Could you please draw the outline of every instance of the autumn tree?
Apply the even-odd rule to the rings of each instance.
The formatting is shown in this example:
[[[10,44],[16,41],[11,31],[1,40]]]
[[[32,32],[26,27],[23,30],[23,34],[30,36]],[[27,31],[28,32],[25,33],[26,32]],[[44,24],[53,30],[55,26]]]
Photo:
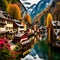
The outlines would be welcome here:
[[[25,17],[25,19],[30,25],[31,23],[31,17],[28,13]]]
[[[51,22],[53,19],[52,14],[50,13],[48,13],[46,21],[46,25],[48,32],[48,40],[50,41],[51,36],[50,36],[52,32],[51,29]]]
[[[46,26],[49,27],[50,23],[53,19],[52,14],[50,13],[48,13],[46,21]]]
[[[13,4],[9,4],[8,8],[7,9],[8,12],[10,16],[11,16],[15,19],[19,19],[17,20],[21,19],[21,9],[17,6],[19,5]]]

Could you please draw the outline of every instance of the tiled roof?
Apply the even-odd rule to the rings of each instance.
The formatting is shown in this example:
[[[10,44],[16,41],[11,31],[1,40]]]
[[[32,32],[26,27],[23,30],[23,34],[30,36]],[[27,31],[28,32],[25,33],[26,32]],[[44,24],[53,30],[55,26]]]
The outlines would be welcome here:
[[[13,21],[17,23],[19,23],[21,21],[14,19]]]
[[[4,13],[4,12],[0,10],[0,19],[9,20],[7,21],[12,21],[13,23],[13,20],[6,18],[3,13]]]
[[[7,18],[3,15],[3,11],[0,11],[0,18]]]

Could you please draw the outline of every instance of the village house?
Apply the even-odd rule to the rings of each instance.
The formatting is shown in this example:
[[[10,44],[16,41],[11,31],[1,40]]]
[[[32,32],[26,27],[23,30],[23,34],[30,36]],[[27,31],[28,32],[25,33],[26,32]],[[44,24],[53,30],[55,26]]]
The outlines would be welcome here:
[[[4,36],[6,37],[10,35],[7,35],[7,32],[13,32],[13,20],[10,19],[9,18],[7,18],[4,16],[4,12],[0,10],[0,34],[1,36],[0,37],[3,36],[4,37]],[[5,35],[6,35],[6,36]]]
[[[23,32],[23,34],[25,30],[26,32],[26,25],[23,25],[25,24],[21,21],[23,20],[18,20],[14,19],[13,21],[14,21],[13,27],[14,25],[14,31],[18,31],[16,32],[19,33]]]
[[[19,6],[20,6],[22,14],[21,15],[22,18],[20,22],[20,20],[13,19],[13,17],[9,16],[9,14],[7,12],[3,11],[0,9],[0,37],[4,37],[4,36],[8,38],[10,41],[13,37],[11,36],[17,34],[15,33],[19,33],[23,32],[24,34],[24,30],[25,32],[27,28],[26,23],[27,23],[24,19],[24,17],[27,13],[27,11],[23,4],[22,4],[20,0],[20,3],[16,4]]]

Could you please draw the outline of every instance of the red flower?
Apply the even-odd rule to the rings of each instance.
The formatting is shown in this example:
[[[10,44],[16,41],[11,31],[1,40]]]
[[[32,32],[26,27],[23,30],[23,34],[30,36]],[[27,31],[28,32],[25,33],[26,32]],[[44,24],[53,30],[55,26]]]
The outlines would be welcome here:
[[[12,58],[16,58],[17,54],[19,54],[19,53],[15,51],[11,51],[12,57]]]
[[[10,52],[13,54],[18,54],[18,52],[14,51]]]
[[[10,44],[8,43],[7,42],[6,47],[8,50],[12,50],[10,48]]]
[[[12,58],[16,58],[16,56],[12,56]]]
[[[10,44],[9,44],[7,39],[6,38],[2,39],[0,37],[0,49],[3,49],[4,45],[9,51],[10,49]]]
[[[7,38],[4,38],[5,43],[9,43],[8,42]]]
[[[0,44],[4,44],[4,40],[2,39],[0,39]]]
[[[1,50],[5,49],[3,48],[5,47],[0,47]]]
[[[0,39],[0,49],[3,49],[4,45],[5,44],[3,39]]]

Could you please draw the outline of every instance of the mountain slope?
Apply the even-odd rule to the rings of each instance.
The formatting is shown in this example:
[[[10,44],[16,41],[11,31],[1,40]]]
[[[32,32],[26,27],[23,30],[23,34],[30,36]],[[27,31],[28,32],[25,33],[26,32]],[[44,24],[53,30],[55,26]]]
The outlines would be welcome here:
[[[20,0],[25,7],[28,13],[30,14],[30,11],[31,13],[34,8],[35,8],[36,4],[41,0]]]
[[[38,2],[36,6],[30,14],[32,19],[39,13],[43,11],[45,8],[51,4],[53,0],[42,0]]]

